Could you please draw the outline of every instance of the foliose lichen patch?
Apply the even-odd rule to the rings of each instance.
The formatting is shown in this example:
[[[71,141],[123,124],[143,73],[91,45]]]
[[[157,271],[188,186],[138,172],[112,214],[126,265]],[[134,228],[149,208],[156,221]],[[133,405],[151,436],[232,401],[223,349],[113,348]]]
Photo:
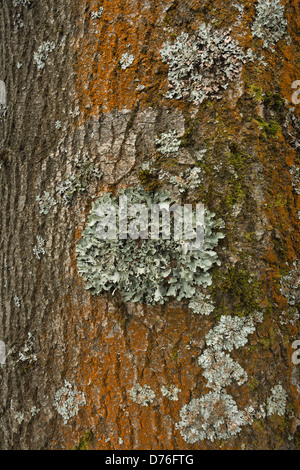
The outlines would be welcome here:
[[[268,416],[275,414],[280,415],[278,416],[283,416],[285,413],[287,401],[287,394],[281,384],[278,384],[271,389],[271,394],[267,399],[266,407]]]
[[[228,439],[239,433],[245,425],[252,424],[255,418],[261,419],[274,414],[281,416],[285,414],[287,399],[287,394],[280,383],[271,389],[271,395],[267,398],[267,402],[259,405],[254,403],[240,409],[235,400],[225,389],[235,381],[240,386],[248,380],[247,372],[223,350],[238,349],[246,344],[248,336],[255,331],[254,320],[261,322],[261,316],[256,315],[252,318],[245,318],[222,316],[219,323],[206,335],[206,348],[198,360],[199,365],[203,368],[203,375],[207,380],[207,387],[213,389],[209,393],[197,399],[193,399],[187,404],[183,406],[180,412],[181,421],[175,425],[185,440],[191,444],[204,440]]]
[[[263,40],[263,48],[272,48],[287,32],[287,21],[284,15],[284,7],[280,0],[258,0],[256,7],[256,15],[255,20],[251,28],[251,30],[253,37],[257,37]]]
[[[220,239],[225,236],[217,231],[213,213],[206,210],[204,214],[204,243],[201,249],[188,250],[189,241],[183,239],[175,240],[172,232],[169,239],[158,238],[136,239],[129,237],[122,239],[119,232],[114,238],[100,239],[96,231],[106,226],[108,220],[103,216],[107,205],[114,208],[114,215],[117,227],[120,227],[119,206],[119,198],[107,194],[94,202],[89,216],[87,225],[76,247],[78,271],[86,283],[86,288],[91,290],[93,294],[102,294],[107,291],[114,293],[117,289],[122,295],[125,302],[143,302],[149,304],[162,304],[174,297],[178,300],[193,298],[199,286],[205,287],[211,284],[212,280],[209,271],[212,266],[220,263],[217,254],[214,250]],[[148,209],[147,217],[151,213],[151,208],[155,205],[169,208],[173,203],[168,192],[162,190],[152,195],[141,188],[135,189],[129,188],[120,191],[119,195],[126,195],[128,202],[128,207],[132,204],[140,204]],[[135,217],[128,214],[128,227],[135,227]],[[151,233],[153,227],[149,218],[143,230]],[[162,233],[167,227],[162,226]]]
[[[220,99],[222,98],[222,94],[228,87],[231,82],[238,78],[243,68],[243,64],[249,61],[253,61],[253,54],[251,49],[244,53],[237,40],[233,39],[229,30],[214,30],[211,24],[207,25],[203,23],[200,27],[197,34],[190,37],[187,32],[182,32],[171,45],[168,41],[160,52],[163,61],[167,63],[169,67],[168,77],[169,83],[169,89],[166,95],[167,98],[180,99],[185,98],[197,105],[209,97]]]
[[[235,401],[232,396],[223,391],[221,392],[211,392],[200,398],[191,400],[189,404],[183,406],[180,413],[181,419],[180,423],[176,424],[176,428],[180,430],[182,436],[188,443],[192,444],[207,439],[211,441],[218,439],[227,439],[239,433],[244,425],[251,421],[251,415],[243,410],[239,410]]]
[[[157,150],[161,153],[165,155],[167,155],[178,151],[180,147],[181,141],[181,140],[178,136],[177,131],[173,130],[166,133],[162,133],[158,138],[157,136],[156,142]]]
[[[188,305],[189,307],[194,313],[204,315],[209,315],[213,312],[215,307],[214,306],[209,295],[202,292],[197,292],[197,293],[189,303]]]
[[[207,380],[207,387],[211,388],[216,391],[221,389],[226,386],[231,384],[235,380],[240,385],[247,381],[248,377],[246,371],[227,354],[222,351],[217,351],[207,348],[198,360],[199,365],[204,369],[203,375]]]
[[[237,349],[243,346],[247,343],[249,334],[254,333],[255,329],[254,323],[252,317],[235,317],[224,315],[220,318],[219,323],[206,335],[206,345],[217,351],[224,350],[232,351],[233,349]]]

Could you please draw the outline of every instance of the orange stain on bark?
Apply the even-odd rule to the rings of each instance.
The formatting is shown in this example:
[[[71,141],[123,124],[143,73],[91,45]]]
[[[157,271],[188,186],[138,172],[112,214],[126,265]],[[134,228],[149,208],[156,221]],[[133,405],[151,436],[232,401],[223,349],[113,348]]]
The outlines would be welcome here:
[[[90,3],[90,13],[85,15],[87,27],[85,36],[79,40],[76,46],[78,56],[77,61],[77,80],[76,85],[81,107],[86,115],[96,115],[100,112],[108,112],[115,108],[134,108],[138,102],[145,103],[150,106],[150,94],[156,94],[165,87],[166,79],[160,76],[159,57],[158,47],[161,43],[162,20],[164,16],[164,8],[170,4],[172,0],[167,0],[159,2],[147,2],[132,0],[105,0],[101,2],[93,0]],[[133,63],[123,69],[121,62],[125,53],[133,57]],[[91,12],[98,10],[101,5],[104,10],[100,19],[92,19]],[[80,21],[82,21],[82,14],[79,1],[77,5]]]

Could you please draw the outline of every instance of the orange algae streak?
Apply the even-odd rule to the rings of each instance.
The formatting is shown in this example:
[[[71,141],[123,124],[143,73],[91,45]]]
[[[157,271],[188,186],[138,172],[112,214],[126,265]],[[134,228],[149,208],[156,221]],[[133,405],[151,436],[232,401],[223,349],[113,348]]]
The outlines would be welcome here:
[[[131,109],[136,106],[138,102],[146,102],[149,107],[149,91],[157,93],[164,84],[158,74],[161,66],[159,51],[162,41],[160,37],[163,27],[164,12],[172,0],[157,1],[135,0],[107,0],[101,1],[91,0],[89,4],[89,9],[85,9],[86,2],[77,2],[78,21],[85,23],[85,34],[77,43],[76,86],[81,109],[85,116],[96,116],[101,112],[108,112],[116,108],[126,108]],[[95,12],[99,12],[99,18],[95,17]]]

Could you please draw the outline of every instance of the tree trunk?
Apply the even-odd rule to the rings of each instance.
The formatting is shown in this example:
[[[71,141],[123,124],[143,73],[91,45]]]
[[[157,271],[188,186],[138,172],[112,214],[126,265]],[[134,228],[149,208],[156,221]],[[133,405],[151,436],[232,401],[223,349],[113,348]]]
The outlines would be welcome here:
[[[0,104],[0,181],[1,192],[0,261],[0,340],[5,344],[6,356],[0,369],[0,449],[299,449],[299,401],[300,379],[297,351],[299,335],[299,199],[300,106],[295,81],[300,78],[299,59],[299,6],[297,0],[282,0],[283,13],[274,1],[281,23],[265,25],[260,35],[260,5],[267,2],[251,0],[238,6],[229,1],[159,0],[3,0],[0,5],[0,78],[6,86],[6,104]],[[205,290],[215,308],[209,316],[192,312],[186,299],[173,298],[161,305],[125,302],[120,292],[95,295],[87,289],[77,265],[76,242],[82,238],[92,203],[108,191],[116,195],[121,188],[142,187],[151,194],[159,189],[168,189],[185,203],[201,202],[224,223],[221,229],[225,236],[216,248],[221,265],[211,267],[212,285]],[[209,336],[227,317],[250,327],[244,342],[242,333],[232,349],[224,345],[221,353],[234,368],[230,377],[209,346]],[[172,132],[180,142],[176,151],[159,147],[160,139]],[[206,367],[200,359],[212,353],[224,381],[219,387],[214,372],[217,366]],[[203,78],[196,83],[189,71],[173,82],[171,71],[190,66]],[[213,27],[206,43],[195,36],[204,24]],[[208,54],[200,64],[189,52],[194,45]],[[193,168],[199,169],[199,179],[194,178]],[[182,32],[189,36],[179,45]],[[213,42],[220,36],[221,47]]]

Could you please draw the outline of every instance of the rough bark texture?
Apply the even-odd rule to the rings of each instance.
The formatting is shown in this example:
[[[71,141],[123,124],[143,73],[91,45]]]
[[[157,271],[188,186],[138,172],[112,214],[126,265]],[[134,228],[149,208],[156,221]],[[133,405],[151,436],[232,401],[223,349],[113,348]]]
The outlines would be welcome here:
[[[22,2],[0,1],[0,76],[7,88],[7,114],[0,122],[0,339],[6,343],[7,357],[0,370],[0,448],[5,449],[257,449],[299,449],[299,365],[292,363],[293,343],[299,336],[298,300],[299,268],[293,266],[299,251],[299,198],[295,174],[299,161],[299,105],[291,103],[293,81],[300,79],[299,44],[300,12],[297,0],[282,0],[290,43],[283,35],[272,48],[262,48],[262,41],[250,33],[256,14],[255,1],[241,2],[243,13],[229,1],[167,0],[55,0]],[[201,164],[202,180],[191,196],[192,202],[201,201],[226,222],[225,235],[217,250],[222,265],[212,269],[213,282],[209,292],[216,308],[210,316],[193,314],[184,301],[157,306],[125,303],[120,295],[93,296],[85,288],[77,269],[75,242],[80,238],[93,200],[104,192],[142,185],[150,191],[161,181],[141,167],[142,162],[159,162],[159,170],[178,175],[197,165],[196,150],[208,150]],[[283,413],[269,412],[263,417],[255,416],[232,437],[189,442],[175,425],[181,421],[180,410],[192,400],[211,393],[197,359],[206,349],[206,336],[223,315],[245,317],[263,314],[245,346],[229,354],[247,372],[248,380],[240,386],[235,382],[225,387],[240,409],[265,405],[278,383],[286,391],[286,402]],[[266,65],[249,60],[219,99],[212,96],[197,105],[186,99],[167,99],[169,65],[163,61],[160,52],[168,40],[171,44],[184,30],[192,37],[202,23],[212,23],[214,29],[228,30],[244,50],[251,47],[257,57],[263,55]],[[177,154],[163,158],[157,151],[156,137],[175,129],[182,140]],[[65,204],[57,188],[71,175],[77,175],[79,183],[72,199]],[[130,392],[137,384],[150,387],[156,396],[145,405],[135,402]],[[40,69],[34,55],[46,40],[56,45]],[[36,198],[46,192],[57,201],[46,215]],[[83,171],[84,158],[103,172],[103,178]],[[161,387],[174,385],[180,390],[173,400],[163,394]],[[121,67],[124,52],[133,56],[132,65]],[[283,277],[291,276],[288,287]]]

